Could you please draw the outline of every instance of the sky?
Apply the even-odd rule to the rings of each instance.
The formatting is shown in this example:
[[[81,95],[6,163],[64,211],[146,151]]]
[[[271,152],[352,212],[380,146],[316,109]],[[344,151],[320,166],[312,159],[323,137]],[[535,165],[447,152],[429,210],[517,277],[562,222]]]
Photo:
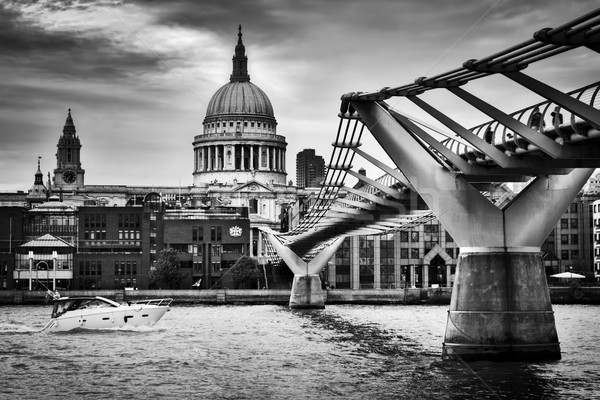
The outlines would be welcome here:
[[[32,186],[39,156],[44,177],[56,167],[56,147],[70,107],[82,148],[81,157],[87,185],[111,184],[139,186],[189,186],[193,184],[193,138],[202,132],[202,124],[211,95],[229,81],[238,27],[241,23],[251,80],[270,97],[278,124],[277,133],[287,138],[287,179],[295,182],[295,154],[310,147],[329,161],[339,121],[337,116],[342,93],[373,90],[412,83],[418,77],[435,75],[460,67],[465,60],[484,57],[526,40],[538,29],[558,26],[597,8],[599,2],[588,0],[343,0],[268,0],[246,1],[212,0],[152,0],[144,1],[112,0],[2,0],[0,6],[0,191],[27,190]],[[578,48],[546,62],[538,63],[523,71],[562,90],[572,90],[597,80],[598,55]],[[541,100],[535,94],[518,92],[504,77],[473,81],[463,87],[507,111],[515,111]],[[489,120],[447,93],[438,93],[430,101],[469,128]],[[393,98],[389,102],[393,107],[426,121],[406,100]],[[363,150],[386,159],[383,150],[365,136]],[[379,175],[374,166],[356,159],[357,167]]]

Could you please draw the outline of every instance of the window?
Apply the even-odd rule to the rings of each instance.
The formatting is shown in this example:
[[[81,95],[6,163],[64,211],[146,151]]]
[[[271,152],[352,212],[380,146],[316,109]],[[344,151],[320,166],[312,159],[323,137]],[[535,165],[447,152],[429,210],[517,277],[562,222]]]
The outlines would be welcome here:
[[[106,239],[106,214],[85,214],[84,217],[84,239],[93,240],[102,240]]]
[[[256,199],[250,199],[249,202],[249,213],[254,214],[258,213],[257,212],[258,206],[258,200]]]
[[[193,227],[192,232],[192,240],[195,241],[203,241],[203,227]]]
[[[394,288],[395,286],[394,252],[394,239],[383,239],[383,237],[380,241],[380,288]]]
[[[570,212],[573,213],[577,213],[578,211],[578,207],[577,203],[572,203],[570,206]]]
[[[350,239],[346,237],[336,252],[335,258],[336,268],[336,280],[335,287],[340,288],[350,288],[350,260],[351,254],[350,243]]]
[[[400,251],[400,258],[403,259],[408,259],[408,248],[401,248]]]
[[[561,237],[561,244],[566,244],[570,243],[568,241],[568,235],[564,234],[562,234]]]
[[[449,242],[454,242],[454,241],[450,234],[446,231],[445,235],[446,239],[447,244]]]
[[[202,261],[194,261],[193,264],[193,270],[194,274],[198,274],[202,273]]]
[[[418,242],[419,240],[419,232],[415,231],[412,231],[411,234],[411,242]]]
[[[577,234],[573,234],[572,236],[571,234],[571,244],[577,245],[578,243],[578,236]]]
[[[571,250],[571,259],[578,259],[579,257],[579,251],[577,250]]]
[[[570,224],[571,222],[571,228],[573,229],[577,229],[578,227],[578,219],[574,218],[575,219],[571,219]]]
[[[408,232],[406,231],[401,231],[400,234],[400,241],[403,242],[408,242]]]
[[[410,258],[415,259],[416,259],[420,258],[419,253],[419,249],[417,248],[411,248],[410,251],[411,249],[410,255],[411,253]]]
[[[568,219],[564,218],[562,218],[561,221],[561,229],[568,229],[569,227]]]
[[[221,241],[222,239],[222,233],[221,226],[211,226],[210,231],[211,229],[211,241]]]
[[[567,250],[562,250],[561,253],[561,260],[568,260],[569,258],[569,251]]]
[[[437,233],[439,230],[439,226],[436,224],[431,224],[427,225],[424,225],[424,232],[427,233]]]

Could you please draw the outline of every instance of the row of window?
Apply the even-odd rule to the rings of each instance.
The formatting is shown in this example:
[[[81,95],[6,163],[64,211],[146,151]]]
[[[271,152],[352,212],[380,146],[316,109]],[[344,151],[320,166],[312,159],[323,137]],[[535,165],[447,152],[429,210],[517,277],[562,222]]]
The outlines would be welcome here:
[[[578,227],[578,219],[574,218],[570,219],[570,220],[566,218],[562,218],[560,221],[561,230],[562,229],[569,229],[569,228],[573,229],[577,229]],[[570,221],[570,225],[569,223]]]
[[[438,242],[439,236],[438,225],[424,225],[424,241],[431,241]],[[400,242],[409,242],[409,236],[411,242],[419,242],[420,235],[418,231],[400,231]],[[446,230],[445,235],[445,242],[452,243],[453,239],[450,234]]]
[[[79,276],[97,276],[102,275],[102,260],[80,260],[79,263]],[[137,261],[114,261],[114,276],[127,275],[137,275]]]
[[[423,278],[422,275],[425,269],[424,265],[414,265],[414,276],[409,266],[403,266],[399,271],[399,280],[403,283],[411,281],[413,285],[418,285]],[[351,271],[349,265],[337,265],[335,270],[336,276],[335,287],[341,289],[351,287]],[[448,270],[443,266],[427,266],[428,270],[428,280],[430,284],[447,285],[447,277]],[[380,275],[379,283],[381,288],[396,288],[396,272],[394,268],[390,266],[380,267]],[[373,288],[375,280],[374,268],[371,266],[360,266],[359,273],[359,287],[362,289]],[[455,274],[455,266],[451,266],[450,274]]]
[[[213,242],[222,240],[222,226],[210,226],[210,240]],[[204,241],[204,227],[200,226],[198,227],[192,227],[192,241]]]
[[[210,127],[213,128],[227,127],[227,123],[230,127],[234,127],[234,122],[232,121],[228,121],[230,122],[216,122],[216,126],[215,123],[211,123]],[[263,127],[267,129],[272,130],[275,126],[270,123],[266,123],[256,122],[256,127],[260,128]],[[251,121],[250,122],[250,126],[251,128],[255,127],[255,122]],[[244,127],[248,127],[248,121],[244,121],[243,124]],[[241,126],[241,121],[237,121],[235,125],[237,126]]]

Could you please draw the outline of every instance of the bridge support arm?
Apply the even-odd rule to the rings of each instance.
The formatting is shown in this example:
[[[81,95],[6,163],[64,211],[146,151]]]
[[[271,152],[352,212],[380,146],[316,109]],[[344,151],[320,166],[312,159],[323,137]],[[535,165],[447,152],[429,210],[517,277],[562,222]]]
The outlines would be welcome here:
[[[336,239],[327,246],[324,247],[313,259],[308,262],[303,260],[290,249],[284,245],[271,233],[266,233],[268,239],[281,258],[283,259],[294,274],[289,304],[290,308],[325,308],[325,294],[322,287],[322,282],[319,274],[327,264],[328,261],[332,258],[344,239],[340,238]]]
[[[351,102],[375,138],[445,227],[459,246],[487,245],[496,246],[504,246],[502,231],[503,218],[502,212],[461,176],[449,172],[436,162],[422,145],[380,105],[371,101]]]

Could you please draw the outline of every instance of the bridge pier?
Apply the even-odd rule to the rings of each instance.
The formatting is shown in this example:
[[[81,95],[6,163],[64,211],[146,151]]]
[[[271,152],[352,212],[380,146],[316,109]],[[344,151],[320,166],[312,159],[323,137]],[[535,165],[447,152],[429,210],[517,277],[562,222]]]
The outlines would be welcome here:
[[[443,358],[458,357],[471,360],[483,359],[487,360],[560,359],[560,351],[540,247],[577,194],[593,172],[594,168],[580,168],[567,170],[561,175],[539,175],[508,204],[499,207],[488,199],[461,174],[456,173],[436,160],[424,145],[414,138],[428,135],[402,116],[392,115],[379,103],[372,101],[352,101],[351,103],[378,142],[411,183],[461,249],[447,321],[443,350]]]
[[[294,275],[289,304],[290,308],[299,309],[321,309],[325,308],[325,293],[322,288],[322,283],[319,275],[315,274],[313,275]]]
[[[333,256],[343,241],[343,238],[339,238],[330,243],[326,246],[313,258],[309,261],[305,261],[296,254],[287,246],[280,242],[274,234],[265,231],[265,233],[269,241],[278,254],[294,274],[294,277],[291,292],[289,306],[296,309],[325,308],[325,293],[322,288],[322,283],[319,274]]]
[[[552,360],[561,358],[560,348],[546,279],[544,266],[539,249],[526,247],[516,248],[481,248],[461,248],[448,316],[442,355],[444,359],[482,360]]]

